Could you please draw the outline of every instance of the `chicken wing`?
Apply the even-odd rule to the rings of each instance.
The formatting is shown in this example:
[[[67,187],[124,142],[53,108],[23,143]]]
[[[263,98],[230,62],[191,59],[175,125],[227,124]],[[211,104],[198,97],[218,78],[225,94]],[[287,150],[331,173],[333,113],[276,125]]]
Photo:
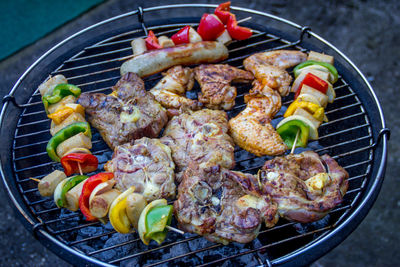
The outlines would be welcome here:
[[[290,85],[293,79],[285,69],[295,66],[301,63],[307,59],[307,54],[299,51],[285,50],[277,50],[275,51],[259,53],[254,54],[244,60],[244,65],[245,69],[252,72],[257,80],[263,85],[266,85],[273,89],[278,91],[283,96],[287,96],[290,90]]]
[[[177,110],[184,106],[192,110],[197,110],[201,108],[202,104],[195,100],[190,99],[185,97],[186,90],[191,90],[193,86],[194,82],[193,71],[189,68],[184,68],[181,66],[176,66],[171,68],[165,73],[163,73],[164,76],[150,91],[154,96],[157,101],[161,103],[161,105],[168,109],[175,109]]]
[[[270,122],[273,117],[279,110],[281,106],[281,98],[278,93],[267,86],[263,86],[257,81],[255,81],[253,89],[245,96],[245,100],[247,103],[247,107],[235,117],[229,121],[230,130],[230,134],[236,144],[242,148],[258,156],[269,155],[279,155],[283,153],[287,150],[287,147],[280,136],[273,127]]]
[[[251,82],[254,78],[250,72],[233,67],[226,64],[204,64],[196,67],[194,71],[196,80],[199,82],[202,91],[199,95],[199,101],[209,108],[214,109],[221,109],[228,110],[232,109],[235,104],[236,92],[236,88],[230,85],[231,82]]]

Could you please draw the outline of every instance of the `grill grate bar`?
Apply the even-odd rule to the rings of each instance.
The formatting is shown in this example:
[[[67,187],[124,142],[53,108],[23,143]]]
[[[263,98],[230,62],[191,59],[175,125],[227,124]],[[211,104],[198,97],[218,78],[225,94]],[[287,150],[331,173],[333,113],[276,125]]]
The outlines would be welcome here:
[[[118,233],[114,230],[112,230],[112,231],[100,234],[100,235],[95,236],[86,238],[80,240],[72,241],[74,242],[69,242],[69,245],[72,246],[77,245],[77,244],[89,241],[106,236],[116,233]]]
[[[336,145],[327,146],[323,148],[314,150],[314,151],[318,153],[319,152],[326,150],[335,148],[343,145],[347,145],[352,143],[366,139],[368,139],[372,137],[370,133],[369,135],[354,139],[353,139],[339,143],[335,144]]]

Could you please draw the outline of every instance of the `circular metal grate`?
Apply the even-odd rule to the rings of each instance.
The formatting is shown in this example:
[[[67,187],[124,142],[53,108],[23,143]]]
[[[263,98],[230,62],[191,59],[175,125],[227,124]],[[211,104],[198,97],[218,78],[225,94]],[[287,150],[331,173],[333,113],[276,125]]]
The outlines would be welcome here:
[[[268,14],[252,10],[233,7],[240,14],[257,16],[253,22],[243,24],[256,32],[249,40],[236,41],[229,45],[229,58],[223,62],[241,68],[243,59],[256,52],[280,49],[313,50],[334,54],[340,77],[334,88],[337,96],[334,104],[329,104],[326,113],[330,121],[321,125],[319,140],[310,143],[308,148],[320,154],[328,153],[340,163],[350,174],[348,191],[343,202],[320,221],[309,224],[299,224],[282,220],[272,229],[262,228],[257,239],[247,245],[233,244],[225,246],[208,242],[200,236],[189,234],[182,236],[171,233],[161,246],[143,246],[137,234],[119,235],[108,225],[104,226],[97,222],[85,222],[80,213],[57,209],[52,199],[42,198],[37,191],[37,184],[28,177],[41,178],[56,168],[62,167],[48,159],[45,148],[50,136],[49,130],[50,122],[44,111],[39,92],[33,90],[49,75],[64,74],[69,82],[78,86],[85,92],[99,92],[108,93],[120,77],[119,68],[123,59],[131,54],[130,42],[137,37],[144,37],[147,30],[153,30],[156,35],[172,35],[181,27],[187,25],[196,26],[199,18],[179,18],[144,22],[141,9],[101,22],[70,37],[49,51],[27,70],[12,90],[7,99],[16,101],[13,97],[22,98],[25,104],[12,106],[6,102],[1,113],[2,136],[7,142],[8,152],[2,150],[1,169],[4,184],[25,225],[45,244],[70,263],[111,264],[176,265],[239,264],[248,265],[307,264],[321,256],[343,240],[363,219],[378,194],[385,168],[387,137],[382,112],[371,87],[353,63],[338,50],[307,28]],[[236,170],[255,173],[269,157],[257,157],[236,147],[235,152]],[[112,152],[103,141],[97,131],[93,130],[93,151],[102,165],[111,157]],[[239,85],[235,108],[228,112],[229,117],[234,116],[244,108],[243,95],[250,89],[250,85]],[[215,8],[215,5],[178,5],[144,9],[143,13],[160,12],[172,8]],[[283,108],[273,121],[274,125],[279,121],[287,106],[291,103],[293,95],[283,98]],[[145,79],[147,89],[151,88],[161,77],[159,73]],[[188,93],[188,97],[195,98],[199,87]],[[132,24],[134,18],[139,17],[139,23]],[[274,27],[265,27],[269,22],[274,23]],[[297,154],[303,150],[296,149]]]

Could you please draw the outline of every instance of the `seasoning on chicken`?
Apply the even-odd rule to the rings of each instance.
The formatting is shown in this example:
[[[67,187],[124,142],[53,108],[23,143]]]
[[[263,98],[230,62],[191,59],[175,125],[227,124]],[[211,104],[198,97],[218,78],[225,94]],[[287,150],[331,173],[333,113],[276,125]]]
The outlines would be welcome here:
[[[178,188],[178,195],[177,199],[174,203],[174,211],[180,228],[186,232],[196,233],[203,236],[210,241],[225,244],[225,245],[232,241],[242,243],[246,243],[250,242],[256,238],[263,220],[268,227],[274,226],[278,219],[276,205],[272,204],[267,196],[261,196],[256,177],[250,174],[227,170],[217,165],[213,165],[203,168],[198,165],[191,163],[184,173],[182,182]]]
[[[286,69],[297,65],[307,60],[307,54],[299,51],[285,50],[275,50],[277,51],[263,52],[254,54],[247,58],[243,62],[245,69],[252,72],[257,80],[263,85],[267,85],[272,89],[277,90],[283,97],[289,94],[292,78]]]
[[[89,121],[91,125],[98,129],[105,142],[113,149],[119,145],[138,139],[145,136],[153,138],[158,136],[160,132],[168,120],[165,109],[154,99],[153,95],[146,91],[143,82],[137,74],[133,73],[126,73],[112,89],[112,93],[108,95],[100,93],[82,93],[77,102],[84,107]]]
[[[207,107],[213,109],[221,109],[228,110],[232,109],[235,104],[235,100],[237,93],[235,87],[230,85],[231,82],[251,82],[254,78],[250,72],[239,69],[226,64],[206,64],[196,67],[194,71],[196,80],[199,82],[202,91],[199,95],[199,101],[203,103]]]
[[[144,137],[135,141],[133,146],[128,143],[115,148],[112,159],[105,164],[104,168],[106,171],[114,173],[114,178],[116,181],[116,188],[123,192],[132,186],[135,186],[135,192],[142,194],[147,201],[163,198],[174,198],[176,187],[174,181],[174,171],[175,165],[171,156],[171,151],[169,147],[161,143],[159,139],[152,139]]]
[[[173,117],[167,125],[164,131],[164,135],[161,139],[162,142],[170,147],[172,151],[172,157],[177,167],[176,171],[177,173],[176,180],[180,182],[181,175],[190,162],[194,162],[198,164],[218,164],[225,168],[231,169],[235,166],[234,155],[234,145],[231,137],[227,134],[228,130],[227,114],[224,111],[205,109],[190,113],[186,113]]]
[[[189,68],[184,68],[181,66],[176,66],[171,68],[165,73],[163,73],[164,76],[150,91],[154,96],[157,101],[163,106],[168,109],[177,110],[184,106],[192,110],[197,110],[201,108],[202,104],[195,100],[190,99],[185,97],[186,90],[191,90],[193,86],[194,82],[193,71]]]
[[[235,143],[242,148],[258,156],[269,155],[279,155],[284,153],[287,149],[287,147],[280,136],[273,127],[270,122],[275,115],[281,108],[281,98],[278,93],[267,86],[262,86],[258,81],[254,81],[254,86],[247,95],[245,95],[246,108],[229,121],[230,133]]]
[[[337,162],[328,155],[324,155],[320,157],[317,153],[311,151],[307,151],[300,154],[291,154],[284,157],[277,157],[268,161],[264,164],[260,179],[265,194],[269,195],[278,206],[279,215],[289,220],[304,223],[314,222],[322,218],[333,208],[341,203],[348,187],[348,174],[345,169],[339,166]]]

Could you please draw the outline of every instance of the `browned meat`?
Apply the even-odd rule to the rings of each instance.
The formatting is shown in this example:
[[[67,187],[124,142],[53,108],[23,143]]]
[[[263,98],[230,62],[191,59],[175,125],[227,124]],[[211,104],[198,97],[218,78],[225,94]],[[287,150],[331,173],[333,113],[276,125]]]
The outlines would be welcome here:
[[[266,162],[261,173],[261,181],[264,193],[271,196],[272,200],[278,205],[278,209],[279,215],[289,220],[304,223],[312,222],[320,219],[326,215],[331,209],[341,203],[348,187],[348,173],[333,159],[327,155],[320,156],[314,152],[309,151],[299,154],[293,154],[282,157],[277,157]]]
[[[251,82],[254,78],[250,72],[238,69],[227,64],[207,64],[196,67],[194,71],[196,80],[200,83],[202,93],[199,93],[199,101],[203,103],[207,107],[213,109],[223,109],[228,110],[232,109],[235,104],[235,100],[237,93],[236,88],[230,85],[231,82]]]
[[[165,73],[163,73],[164,76],[150,91],[154,96],[157,101],[167,109],[173,109],[178,110],[183,106],[193,110],[197,110],[201,108],[202,104],[195,100],[184,97],[186,90],[191,90],[193,86],[194,82],[193,71],[189,68],[184,68],[181,66],[176,66],[171,68]]]
[[[264,221],[268,227],[272,227],[278,219],[276,211],[276,206],[272,204],[266,196],[260,196],[257,179],[252,175],[232,171],[221,168],[217,165],[213,165],[203,168],[196,164],[191,163],[184,173],[182,182],[178,188],[178,197],[174,204],[174,211],[180,228],[185,231],[199,234],[211,241],[226,244],[232,241],[243,243],[249,243],[257,237],[262,221]]]
[[[85,109],[88,119],[92,126],[98,129],[105,142],[113,149],[117,146],[134,140],[144,136],[149,137],[157,137],[168,120],[165,109],[155,100],[153,96],[145,90],[143,81],[135,73],[126,73],[112,89],[113,91],[109,96],[101,93],[82,93],[78,101]]]
[[[245,59],[243,63],[246,70],[251,71],[255,77],[262,85],[270,87],[272,89],[277,90],[283,97],[289,94],[292,78],[285,69],[295,66],[306,60],[307,54],[299,51],[285,50],[278,50],[266,52],[256,53]]]
[[[281,98],[277,91],[273,90],[267,86],[262,86],[258,81],[254,81],[254,86],[247,95],[245,95],[246,108],[229,121],[230,133],[235,143],[242,148],[258,156],[269,155],[278,155],[282,154],[286,151],[287,147],[280,136],[273,127],[270,122],[275,115],[281,108]]]
[[[162,138],[162,142],[170,147],[172,151],[172,156],[177,167],[176,171],[181,172],[187,167],[189,163],[193,161],[199,164],[218,164],[225,168],[232,169],[235,163],[234,158],[234,147],[232,139],[227,133],[228,129],[227,114],[223,111],[205,109],[196,111],[191,114],[186,113],[173,117],[166,127]],[[177,173],[177,181],[180,182],[181,173]]]
[[[122,191],[126,190],[131,186],[135,186],[135,191],[143,195],[147,201],[163,198],[174,198],[176,187],[174,181],[174,170],[175,166],[171,156],[171,151],[169,147],[161,143],[159,139],[151,139],[144,137],[135,141],[133,146],[128,143],[115,148],[112,159],[105,164],[104,168],[106,171],[113,172],[116,182],[116,188]]]

